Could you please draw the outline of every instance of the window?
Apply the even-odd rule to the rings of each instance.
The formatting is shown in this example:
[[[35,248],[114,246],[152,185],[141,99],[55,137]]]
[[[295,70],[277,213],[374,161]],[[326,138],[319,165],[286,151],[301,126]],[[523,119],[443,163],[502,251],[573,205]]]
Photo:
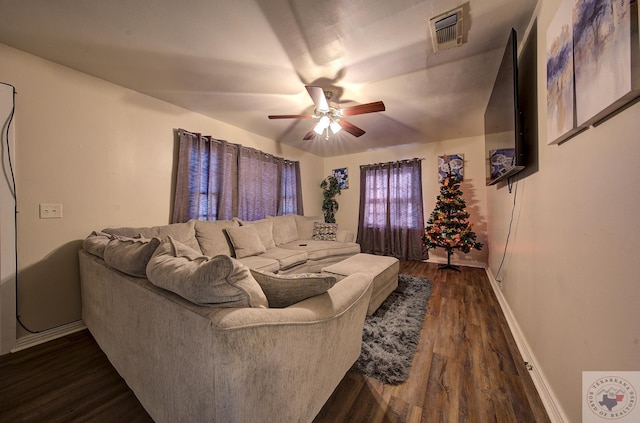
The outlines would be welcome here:
[[[361,245],[362,251],[374,254],[384,254],[406,259],[424,259],[427,251],[422,248],[422,236],[424,232],[421,163],[420,159],[413,159],[396,162],[361,166],[361,190],[358,241]]]
[[[269,215],[277,215],[291,213],[303,214],[300,178],[299,163],[290,161],[250,148],[179,129],[180,147],[174,204],[173,222],[184,222],[190,219],[209,220],[226,220],[236,217],[245,220],[257,220]]]
[[[302,215],[302,209],[298,204],[298,200],[302,195],[298,192],[301,188],[300,177],[300,169],[299,162],[284,160],[281,174],[282,176],[282,182],[280,185],[281,191],[280,195],[281,201],[279,205],[279,215],[292,214],[297,214],[299,208]]]
[[[188,180],[189,202],[187,219],[210,220],[217,220],[230,219],[238,214],[235,205],[232,178],[224,178],[219,175],[237,175],[237,146],[228,143],[203,140],[197,143],[197,148],[190,148],[188,152],[189,156],[189,166],[185,176]],[[190,147],[195,147],[194,142]]]

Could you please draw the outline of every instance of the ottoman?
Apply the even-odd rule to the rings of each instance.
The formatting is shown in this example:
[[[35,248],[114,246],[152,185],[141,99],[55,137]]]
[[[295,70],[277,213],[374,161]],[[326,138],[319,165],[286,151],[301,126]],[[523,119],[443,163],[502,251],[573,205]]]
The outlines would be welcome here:
[[[321,272],[335,277],[340,280],[354,273],[360,272],[369,275],[372,279],[372,294],[369,306],[367,311],[367,315],[371,315],[382,303],[388,296],[392,292],[397,288],[398,284],[399,260],[393,257],[381,256],[362,253],[359,253],[338,263],[322,268]]]

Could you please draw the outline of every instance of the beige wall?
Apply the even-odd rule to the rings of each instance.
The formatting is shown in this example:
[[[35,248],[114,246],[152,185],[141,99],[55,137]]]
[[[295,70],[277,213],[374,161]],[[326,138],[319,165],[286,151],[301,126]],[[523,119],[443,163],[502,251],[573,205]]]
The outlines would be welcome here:
[[[10,169],[15,159],[15,149],[13,133],[13,123],[9,128],[8,141],[6,136],[13,105],[13,88],[0,83],[0,126],[2,130],[0,151],[2,152],[1,167],[3,176],[0,180],[0,355],[9,352],[9,346],[13,345],[15,341],[16,314],[15,309],[15,275],[16,271],[15,248],[15,201],[13,195],[13,186]],[[12,155],[9,161],[9,151]]]
[[[546,145],[546,30],[560,4],[560,0],[545,0],[540,4],[538,22],[539,171],[518,182],[514,222],[505,262],[498,278],[502,280],[503,293],[545,377],[569,420],[576,423],[581,421],[581,379],[583,370],[615,371],[640,369],[640,279],[635,263],[639,255],[640,224],[638,218],[640,203],[640,144],[637,139],[640,128],[640,103],[561,145]],[[488,189],[490,254],[489,261],[491,272],[497,274],[507,233],[515,192],[510,194],[505,187]]]
[[[329,158],[325,159],[324,173],[326,177],[331,174],[333,169],[347,167],[349,174],[349,187],[336,197],[340,207],[335,217],[339,227],[350,229],[357,233],[359,207],[360,165],[406,159],[417,157],[424,159],[422,163],[423,203],[425,224],[435,206],[439,190],[437,160],[438,156],[449,154],[464,154],[464,180],[461,187],[470,217],[469,221],[474,225],[474,229],[480,242],[486,243],[486,229],[487,225],[486,214],[484,142],[483,137],[448,140],[444,142],[415,144],[392,148],[374,150],[363,153]],[[481,251],[473,250],[468,254],[455,251],[451,261],[460,264],[483,266],[487,262],[488,252],[484,247]],[[446,261],[446,252],[441,249],[430,250],[430,259],[434,261]]]
[[[0,79],[17,86],[15,131],[19,218],[18,223],[19,311],[23,322],[31,330],[37,331],[81,319],[77,254],[82,239],[93,230],[113,225],[148,226],[169,223],[175,150],[174,129],[181,128],[210,135],[301,162],[304,206],[311,213],[320,213],[319,183],[323,162],[315,156],[206,117],[36,57],[0,44]],[[39,219],[39,203],[63,203],[63,219]]]

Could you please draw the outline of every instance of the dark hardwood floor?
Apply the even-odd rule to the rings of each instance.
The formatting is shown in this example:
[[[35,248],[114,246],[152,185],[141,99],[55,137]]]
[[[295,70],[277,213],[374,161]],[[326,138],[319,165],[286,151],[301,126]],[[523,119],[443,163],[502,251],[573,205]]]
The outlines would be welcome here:
[[[88,331],[84,330],[16,353],[0,356],[0,422],[153,422],[132,392],[115,370]]]
[[[517,348],[484,269],[461,267],[461,272],[449,270],[437,270],[437,264],[401,261],[400,273],[430,278],[434,283],[417,350],[408,381],[398,386],[387,385],[350,370],[313,423],[366,422],[422,422],[426,423],[481,422],[549,422],[548,417]]]
[[[419,344],[408,382],[397,386],[386,385],[350,370],[315,419],[315,423],[369,422],[549,422],[548,418],[520,355],[483,269],[463,268],[460,273],[450,270],[438,271],[435,264],[415,262],[401,262],[400,273],[430,278],[434,284]],[[0,422],[150,422],[150,418],[132,393],[110,364],[89,333],[85,330],[32,348],[0,357]]]

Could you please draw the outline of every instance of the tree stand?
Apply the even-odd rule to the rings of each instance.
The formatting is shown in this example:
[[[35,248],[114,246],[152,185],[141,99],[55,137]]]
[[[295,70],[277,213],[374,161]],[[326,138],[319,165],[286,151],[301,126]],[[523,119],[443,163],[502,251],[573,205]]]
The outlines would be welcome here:
[[[438,265],[438,270],[445,269],[451,269],[459,272],[461,271],[459,267],[460,266],[452,265],[451,262],[451,258],[452,250],[448,249],[447,250],[447,264],[442,264]]]

